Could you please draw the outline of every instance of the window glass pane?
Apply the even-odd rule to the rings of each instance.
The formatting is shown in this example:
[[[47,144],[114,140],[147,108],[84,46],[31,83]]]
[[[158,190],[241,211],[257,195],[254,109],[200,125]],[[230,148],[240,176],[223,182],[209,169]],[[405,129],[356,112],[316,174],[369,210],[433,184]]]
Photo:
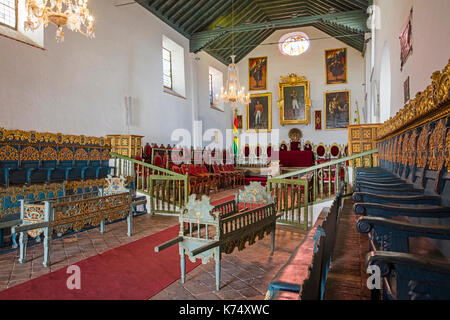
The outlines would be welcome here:
[[[163,84],[165,87],[172,88],[172,84],[171,77],[164,75],[164,79]]]
[[[164,48],[162,48],[163,56],[163,82],[164,86],[172,89],[172,55],[170,51]]]
[[[212,74],[209,74],[209,95],[210,103],[214,102],[213,101],[213,78]]]
[[[16,26],[16,1],[14,0],[0,0],[0,23],[5,24],[11,27],[15,28]]]

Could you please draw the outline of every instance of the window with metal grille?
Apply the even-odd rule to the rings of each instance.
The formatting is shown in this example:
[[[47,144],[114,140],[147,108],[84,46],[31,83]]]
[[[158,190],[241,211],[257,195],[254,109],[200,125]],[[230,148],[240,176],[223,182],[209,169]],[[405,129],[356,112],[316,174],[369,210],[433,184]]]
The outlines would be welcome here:
[[[173,89],[173,80],[172,75],[173,77],[172,68],[172,55],[171,51],[163,47],[162,49],[163,53],[163,83],[164,87],[171,89]]]
[[[18,28],[17,27],[17,0],[0,0],[0,24],[5,25],[14,29]]]

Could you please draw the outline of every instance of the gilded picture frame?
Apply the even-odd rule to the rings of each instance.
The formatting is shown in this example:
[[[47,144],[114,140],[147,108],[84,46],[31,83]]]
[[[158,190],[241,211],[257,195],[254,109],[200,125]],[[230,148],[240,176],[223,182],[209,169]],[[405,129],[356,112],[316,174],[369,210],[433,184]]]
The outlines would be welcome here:
[[[248,85],[249,91],[263,91],[267,90],[267,66],[268,58],[267,56],[261,57],[249,58],[248,63]]]
[[[310,124],[310,114],[311,102],[309,94],[309,81],[303,76],[298,76],[295,74],[291,74],[287,76],[281,76],[279,84],[279,99],[278,103],[280,118],[280,125],[291,124]]]
[[[346,84],[348,82],[347,73],[347,48],[339,48],[335,49],[329,49],[325,50],[325,78],[326,85],[342,84]]]
[[[254,94],[250,95],[250,103],[246,105],[246,132],[271,132],[272,124],[272,110],[271,106],[272,100],[272,93],[263,93],[261,94]]]
[[[338,90],[336,91],[328,91],[324,92],[324,119],[325,117],[324,126],[324,130],[341,130],[345,129],[350,125],[351,113],[351,109],[350,90]]]

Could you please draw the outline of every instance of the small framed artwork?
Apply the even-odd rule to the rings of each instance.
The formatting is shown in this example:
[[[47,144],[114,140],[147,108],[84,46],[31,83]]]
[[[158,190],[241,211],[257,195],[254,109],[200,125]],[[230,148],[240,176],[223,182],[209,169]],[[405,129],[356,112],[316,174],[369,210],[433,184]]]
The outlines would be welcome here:
[[[238,122],[237,127],[239,129],[243,129],[243,118],[242,120],[243,116],[241,115],[237,115],[237,124]]]
[[[280,76],[281,80],[279,83],[279,103],[278,101],[280,112],[280,124],[309,124],[310,120],[310,113],[311,101],[309,97],[309,83],[304,76],[298,76],[294,74],[291,74],[287,76]]]
[[[338,129],[345,129],[350,123],[350,92],[349,90],[345,90],[341,91],[330,91],[324,93],[324,101],[325,125],[325,129],[329,130]]]
[[[346,48],[341,48],[339,49],[333,49],[325,51],[325,57],[326,85],[340,84],[347,83],[347,53]]]
[[[315,130],[321,130],[322,128],[322,115],[321,110],[316,110],[315,113]]]
[[[404,103],[406,104],[410,99],[410,87],[409,83],[410,77],[408,76],[406,80],[404,82]]]
[[[258,57],[256,58],[249,58],[249,91],[267,90],[267,57]]]
[[[246,108],[247,131],[252,132],[271,132],[271,93],[265,93],[263,94],[255,94],[250,96],[250,102]]]
[[[411,54],[413,50],[412,28],[413,9],[411,8],[410,14],[408,18],[408,21],[401,33],[400,38],[399,36],[400,41],[401,55],[401,72],[403,69],[403,67],[406,62],[408,58]]]

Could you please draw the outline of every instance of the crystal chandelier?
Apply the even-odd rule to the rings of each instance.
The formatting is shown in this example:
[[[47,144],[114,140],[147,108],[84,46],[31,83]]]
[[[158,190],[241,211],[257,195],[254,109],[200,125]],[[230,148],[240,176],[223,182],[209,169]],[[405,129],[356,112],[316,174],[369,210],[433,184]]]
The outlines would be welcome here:
[[[250,95],[245,93],[245,88],[240,86],[239,77],[239,72],[237,64],[235,62],[235,55],[231,55],[232,63],[228,67],[228,78],[226,84],[226,88],[222,87],[220,96],[223,102],[227,102],[232,103],[233,107],[235,103],[249,104],[250,100]]]
[[[225,103],[231,103],[234,110],[236,107],[236,103],[248,104],[250,101],[250,94],[245,94],[245,88],[240,86],[239,77],[239,70],[237,64],[235,63],[234,46],[234,0],[232,3],[232,53],[231,58],[232,62],[228,67],[228,76],[226,84],[226,88],[222,87],[220,96],[221,100]],[[216,101],[220,103],[218,95],[216,96]]]
[[[34,31],[39,28],[42,24],[47,27],[49,21],[57,26],[56,39],[58,43],[64,41],[64,36],[63,27],[68,27],[71,31],[79,32],[84,35],[91,38],[95,37],[93,24],[94,22],[94,18],[90,13],[87,7],[88,0],[26,0],[26,8],[28,13],[27,18],[24,24],[25,31]]]

